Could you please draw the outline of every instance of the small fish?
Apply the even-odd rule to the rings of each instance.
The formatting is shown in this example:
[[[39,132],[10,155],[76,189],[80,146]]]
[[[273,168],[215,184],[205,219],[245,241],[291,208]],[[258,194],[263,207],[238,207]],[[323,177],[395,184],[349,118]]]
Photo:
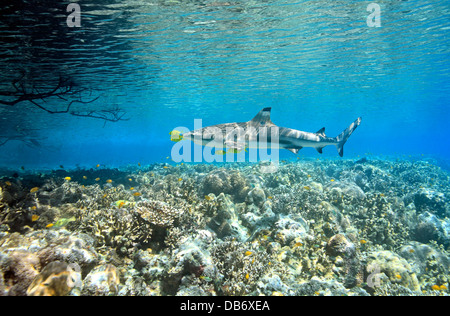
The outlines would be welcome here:
[[[214,154],[221,155],[225,155],[226,153],[226,151],[222,150],[218,150],[214,152],[216,153]]]
[[[32,211],[33,209],[33,211],[37,209],[37,207],[36,206],[32,206],[31,209]]]
[[[440,290],[440,286],[438,285],[434,285],[430,288],[432,288],[432,290],[439,291]]]
[[[116,207],[120,208],[130,206],[135,206],[136,202],[131,202],[124,200],[119,200],[114,203]]]
[[[70,217],[72,218],[62,218],[57,221],[53,224],[52,223],[52,227],[59,228],[65,226],[69,223],[76,220],[75,217]]]
[[[58,166],[62,169],[64,169],[64,166],[62,165]]]
[[[402,279],[402,276],[400,274],[396,274],[395,277],[400,280]]]
[[[130,182],[134,181],[130,178],[127,180]]]
[[[249,277],[250,277],[248,273],[245,275],[246,280],[247,279],[248,281]]]
[[[170,168],[167,166],[162,167],[165,169],[166,169]]]
[[[38,191],[39,189],[39,187],[35,187],[31,189],[30,192],[30,193],[34,193]]]
[[[20,167],[21,170],[25,170],[25,167],[23,166]]]
[[[306,190],[311,190],[310,186],[304,186],[303,188]]]
[[[47,223],[46,228],[51,228],[55,225],[52,223],[48,224]]]
[[[311,176],[312,175],[308,174],[307,177],[310,178]]]
[[[269,196],[266,198],[270,199],[273,199],[273,196]]]
[[[130,191],[133,191],[134,189],[134,187],[132,187],[131,186]]]
[[[7,181],[5,183],[7,186],[11,186],[13,184],[11,182]]]
[[[361,240],[360,241],[361,244],[366,244],[367,242],[367,241],[363,239]]]
[[[178,142],[182,140],[183,140],[183,136],[182,136],[180,131],[174,130],[170,132],[169,131],[170,139],[170,140],[174,142]]]
[[[138,192],[134,192],[136,193],[133,193],[133,197],[134,196],[138,197],[142,195],[142,194]]]
[[[210,201],[214,199],[210,196],[208,195],[207,195],[205,195],[205,200]]]
[[[138,164],[139,168],[141,165],[141,163],[139,161]]]
[[[100,179],[101,178],[96,178],[95,181],[99,181]]]
[[[107,196],[106,192],[102,197],[102,198],[106,198]]]
[[[205,282],[209,282],[213,280],[209,277],[205,276],[203,276],[198,277],[202,280],[207,281]]]
[[[34,222],[38,220],[39,218],[39,216],[34,214],[34,216],[33,214],[31,219],[33,223]]]
[[[411,249],[410,248],[409,253],[414,253],[416,251],[413,249]]]
[[[69,181],[71,181],[71,177],[65,177],[64,180]]]
[[[253,253],[250,251],[246,251],[245,254],[245,256],[249,256]]]
[[[294,245],[294,247],[299,247],[304,245],[300,242],[296,242]]]
[[[227,152],[227,153],[238,154],[242,152],[244,150],[242,149],[230,148]],[[248,153],[247,148],[244,149],[246,153],[247,151]]]
[[[332,182],[333,182],[336,180],[334,179],[329,180]]]
[[[178,182],[182,181],[183,179],[182,178],[178,178]]]
[[[83,179],[86,180],[87,180],[87,176],[83,176]]]
[[[110,179],[106,180],[107,183],[111,183],[114,182]]]

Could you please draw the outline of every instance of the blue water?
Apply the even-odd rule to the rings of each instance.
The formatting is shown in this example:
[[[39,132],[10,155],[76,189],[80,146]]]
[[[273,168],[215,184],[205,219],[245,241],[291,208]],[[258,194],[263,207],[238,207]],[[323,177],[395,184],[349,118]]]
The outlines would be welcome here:
[[[85,89],[81,100],[96,100],[88,104],[73,103],[71,110],[86,113],[120,108],[125,114],[122,121],[114,122],[65,114],[49,114],[27,100],[12,106],[0,105],[1,124],[0,143],[8,140],[0,149],[0,165],[9,168],[46,168],[105,165],[110,167],[170,161],[172,143],[168,132],[181,125],[193,129],[194,119],[202,119],[204,126],[221,123],[250,120],[263,107],[272,107],[272,121],[278,125],[311,132],[326,126],[327,135],[334,137],[358,117],[362,117],[362,123],[346,144],[344,157],[353,158],[372,155],[378,157],[433,157],[444,161],[450,158],[449,134],[450,58],[450,1],[377,1],[381,8],[381,27],[369,27],[366,22],[368,1],[155,1],[151,2],[82,0],[81,5],[81,27],[69,28],[66,24],[68,2],[28,2],[6,4],[0,8],[1,91],[12,91],[12,81],[24,74],[28,84],[40,87],[39,92],[48,91],[55,87],[59,76],[69,77],[76,86]],[[317,157],[338,158],[335,148],[327,147],[321,157],[314,149],[306,148],[299,152],[299,158]],[[35,101],[49,109],[64,109],[71,100],[52,97]],[[297,159],[294,154],[283,150],[280,159]]]

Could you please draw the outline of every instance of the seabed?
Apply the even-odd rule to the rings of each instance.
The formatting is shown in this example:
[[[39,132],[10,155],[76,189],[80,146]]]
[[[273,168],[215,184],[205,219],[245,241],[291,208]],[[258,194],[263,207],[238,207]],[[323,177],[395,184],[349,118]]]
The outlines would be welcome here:
[[[235,296],[239,295],[314,296],[425,295],[446,297],[449,293],[450,204],[448,198],[450,189],[449,172],[430,160],[370,159],[359,159],[282,161],[274,173],[261,172],[262,163],[206,164],[156,164],[115,169],[99,167],[90,169],[56,170],[46,172],[3,170],[0,181],[0,295],[70,295]]]

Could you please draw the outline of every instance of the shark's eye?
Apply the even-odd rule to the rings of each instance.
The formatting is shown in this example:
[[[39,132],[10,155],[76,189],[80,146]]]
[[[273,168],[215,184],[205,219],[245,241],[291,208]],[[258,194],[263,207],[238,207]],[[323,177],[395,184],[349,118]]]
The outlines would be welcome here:
[[[260,123],[260,125],[264,125],[265,124],[262,120]]]

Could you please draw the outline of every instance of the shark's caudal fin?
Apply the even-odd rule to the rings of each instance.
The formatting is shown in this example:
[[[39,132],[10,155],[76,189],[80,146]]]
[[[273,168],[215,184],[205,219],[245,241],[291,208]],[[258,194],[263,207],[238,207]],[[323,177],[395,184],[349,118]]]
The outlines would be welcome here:
[[[337,142],[336,146],[340,157],[344,156],[343,155],[343,147],[346,142],[355,129],[360,125],[361,121],[361,117],[357,118],[352,124],[339,135],[336,138]]]

